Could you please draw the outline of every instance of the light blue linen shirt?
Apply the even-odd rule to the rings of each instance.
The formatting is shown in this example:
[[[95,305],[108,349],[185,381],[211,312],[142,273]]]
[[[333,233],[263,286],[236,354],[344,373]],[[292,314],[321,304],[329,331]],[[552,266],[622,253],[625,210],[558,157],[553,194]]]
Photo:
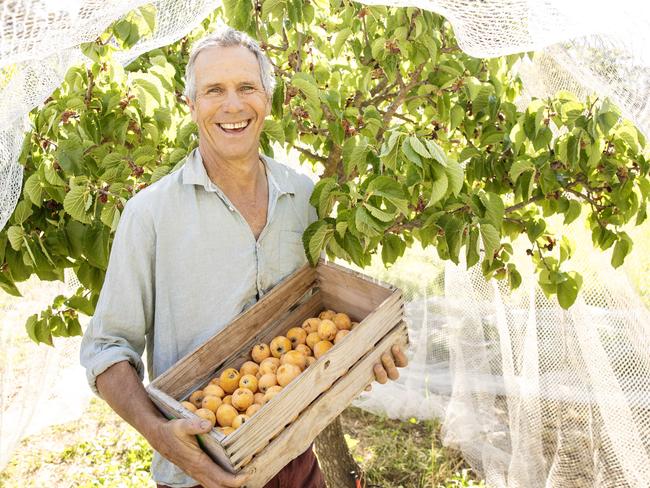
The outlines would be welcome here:
[[[144,375],[142,356],[146,344],[148,377],[155,378],[227,325],[237,315],[252,305],[282,279],[307,262],[301,239],[304,230],[317,216],[308,201],[314,185],[309,178],[267,157],[262,158],[266,167],[269,195],[266,225],[257,240],[247,222],[226,196],[208,177],[199,150],[195,149],[188,157],[184,166],[139,193],[126,204],[112,246],[107,273],[96,309],[82,340],[80,356],[91,388],[97,395],[96,377],[116,362],[129,360],[142,379]],[[154,481],[173,487],[193,486],[197,483],[155,452],[152,467]]]

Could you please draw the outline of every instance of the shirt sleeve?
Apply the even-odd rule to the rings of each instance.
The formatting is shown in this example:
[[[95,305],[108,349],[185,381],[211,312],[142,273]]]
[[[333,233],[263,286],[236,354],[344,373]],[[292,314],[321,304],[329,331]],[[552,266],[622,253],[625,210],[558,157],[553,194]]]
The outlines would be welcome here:
[[[92,391],[99,396],[96,386],[96,377],[114,364],[126,360],[134,366],[141,380],[144,378],[144,365],[142,359],[147,334],[152,330],[154,303],[154,282],[155,236],[152,219],[146,212],[137,209],[134,201],[128,201],[120,220],[113,242],[106,275],[95,312],[83,336],[80,351],[80,361],[86,372],[88,382]]]

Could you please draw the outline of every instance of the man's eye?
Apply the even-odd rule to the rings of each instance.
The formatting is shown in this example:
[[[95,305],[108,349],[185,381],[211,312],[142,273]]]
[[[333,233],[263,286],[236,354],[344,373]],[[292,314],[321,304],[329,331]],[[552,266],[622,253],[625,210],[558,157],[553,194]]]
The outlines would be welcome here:
[[[222,89],[215,87],[208,89],[208,93],[220,93]]]
[[[254,87],[250,86],[244,86],[240,89],[244,92],[250,92],[254,91]]]

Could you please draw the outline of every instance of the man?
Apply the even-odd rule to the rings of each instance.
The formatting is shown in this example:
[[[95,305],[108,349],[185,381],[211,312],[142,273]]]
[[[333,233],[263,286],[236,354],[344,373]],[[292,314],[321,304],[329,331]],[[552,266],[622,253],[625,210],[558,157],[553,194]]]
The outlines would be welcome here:
[[[149,376],[156,377],[228,324],[234,317],[253,304],[283,278],[306,262],[300,238],[306,226],[316,218],[308,202],[312,187],[311,180],[268,158],[259,155],[259,138],[270,107],[274,83],[271,64],[254,41],[241,32],[227,29],[198,41],[187,65],[186,94],[192,117],[199,127],[199,148],[189,155],[183,167],[135,196],[126,204],[114,241],[106,277],[96,310],[82,341],[81,356],[92,389],[147,439],[156,452],[152,465],[153,476],[159,487],[240,487],[246,482],[246,476],[226,473],[200,449],[194,435],[209,432],[210,425],[197,420],[167,420],[148,398],[142,382],[144,368],[141,358],[146,344]],[[311,448],[284,468],[267,486],[324,488],[323,478]],[[406,365],[405,356],[397,349],[375,366],[375,375],[380,382],[398,377],[396,366]]]

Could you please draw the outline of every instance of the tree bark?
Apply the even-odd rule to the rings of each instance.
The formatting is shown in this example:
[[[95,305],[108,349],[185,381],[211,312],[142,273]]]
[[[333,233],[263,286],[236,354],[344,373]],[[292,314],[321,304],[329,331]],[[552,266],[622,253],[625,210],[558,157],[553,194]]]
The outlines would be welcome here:
[[[321,469],[325,477],[328,488],[355,488],[355,475],[360,478],[361,470],[350,453],[344,438],[340,417],[337,417],[334,421],[323,430],[315,440],[314,445]]]

